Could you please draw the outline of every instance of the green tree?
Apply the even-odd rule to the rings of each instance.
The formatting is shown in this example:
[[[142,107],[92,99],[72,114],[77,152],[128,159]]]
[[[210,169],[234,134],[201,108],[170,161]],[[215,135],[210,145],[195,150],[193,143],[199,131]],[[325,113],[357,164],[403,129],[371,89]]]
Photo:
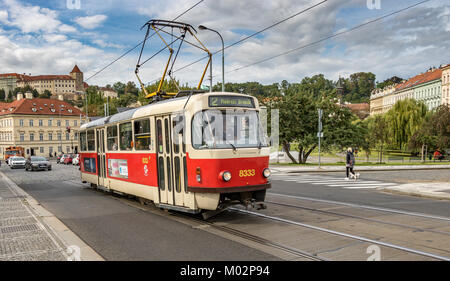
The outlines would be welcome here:
[[[383,149],[387,141],[388,137],[388,125],[384,116],[382,115],[376,115],[367,119],[368,133],[368,142],[370,143],[379,149],[379,163],[383,162],[382,161],[383,153]]]
[[[4,89],[0,89],[0,101],[4,101],[5,99],[5,90]]]
[[[421,126],[427,112],[427,108],[422,102],[418,102],[413,99],[405,99],[397,102],[386,114],[386,121],[388,125],[388,131],[390,143],[396,148],[401,149],[405,149],[411,138],[414,133],[419,130]]]
[[[318,142],[317,136],[318,128],[318,108],[323,109],[323,127],[324,137],[322,140],[322,147],[324,151],[330,150],[332,148],[340,148],[357,144],[358,134],[358,129],[354,123],[356,117],[351,113],[349,109],[336,105],[333,98],[324,98],[318,101],[313,98],[309,91],[289,95],[273,99],[270,104],[270,108],[278,108],[280,120],[280,142],[289,157],[293,163],[305,163],[312,152],[317,148]],[[291,143],[295,143],[299,154],[298,160],[291,155],[289,147]]]
[[[376,75],[370,72],[360,72],[358,73],[351,74],[349,79],[344,79],[344,100],[353,103],[368,102],[370,98],[370,95],[375,86]]]
[[[51,92],[48,90],[44,90],[44,91],[40,96],[39,94],[39,98],[51,98]]]
[[[112,88],[118,93],[118,96],[125,94],[125,89],[126,85],[124,83],[120,82],[116,82],[113,86]]]

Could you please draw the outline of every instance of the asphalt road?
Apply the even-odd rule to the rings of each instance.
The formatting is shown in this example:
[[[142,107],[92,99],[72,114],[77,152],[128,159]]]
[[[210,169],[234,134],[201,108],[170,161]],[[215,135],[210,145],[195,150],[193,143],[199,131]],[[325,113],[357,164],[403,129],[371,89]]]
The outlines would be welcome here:
[[[244,245],[159,215],[147,212],[125,203],[123,199],[90,189],[80,183],[79,171],[77,167],[54,164],[53,172],[26,172],[22,170],[11,170],[3,165],[0,169],[9,177],[55,215],[82,239],[107,260],[276,260],[276,257]],[[343,173],[305,174],[290,174],[287,178],[295,181],[286,181],[286,176],[273,175],[273,188],[268,193],[275,193],[383,207],[450,217],[450,202],[381,192],[375,189],[348,189],[344,187],[330,187],[328,181],[343,179]],[[405,182],[418,181],[448,181],[450,171],[446,170],[432,171],[372,172],[361,175],[361,183],[373,181],[396,184],[395,181],[404,178]],[[304,176],[319,177],[324,184],[308,182],[297,182],[298,178]]]
[[[45,208],[51,212],[98,253],[107,260],[181,260],[185,261],[196,260],[277,260],[277,258],[265,253],[232,241],[155,214],[149,213],[132,206],[113,196],[88,188],[80,182],[78,167],[59,165],[53,164],[53,171],[27,172],[23,170],[11,170],[3,164],[0,169],[18,185],[42,204]]]

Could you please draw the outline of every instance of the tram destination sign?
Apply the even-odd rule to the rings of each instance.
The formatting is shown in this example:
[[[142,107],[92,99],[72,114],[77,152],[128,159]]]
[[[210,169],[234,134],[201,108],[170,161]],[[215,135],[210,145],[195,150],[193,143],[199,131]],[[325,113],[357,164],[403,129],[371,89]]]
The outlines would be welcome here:
[[[237,96],[210,96],[209,99],[209,107],[240,107],[251,108],[255,108],[255,106],[253,98],[249,97]]]

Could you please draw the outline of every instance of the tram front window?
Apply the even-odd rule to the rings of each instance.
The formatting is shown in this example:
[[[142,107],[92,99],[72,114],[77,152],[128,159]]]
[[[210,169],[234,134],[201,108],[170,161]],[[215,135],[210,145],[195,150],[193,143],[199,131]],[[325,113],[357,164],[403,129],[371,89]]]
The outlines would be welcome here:
[[[212,149],[231,148],[235,149],[239,148],[262,147],[267,146],[267,142],[262,129],[257,112],[252,110],[207,110],[196,114],[193,119],[192,126],[192,137],[193,147],[197,149]]]

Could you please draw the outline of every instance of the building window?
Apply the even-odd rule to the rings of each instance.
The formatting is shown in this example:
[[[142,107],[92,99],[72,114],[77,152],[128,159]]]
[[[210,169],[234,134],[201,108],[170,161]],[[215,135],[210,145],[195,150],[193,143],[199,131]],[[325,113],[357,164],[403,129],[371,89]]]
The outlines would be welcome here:
[[[53,153],[53,147],[49,147],[49,154],[52,155]]]
[[[20,141],[23,142],[24,142],[24,133],[20,133]]]
[[[34,122],[31,118],[29,121],[29,126],[32,127],[34,126]]]
[[[44,140],[44,135],[45,134],[41,133],[39,135],[39,140],[42,141]]]
[[[66,133],[66,140],[70,140],[70,134],[68,133]]]
[[[24,125],[24,120],[22,119],[19,120],[20,127],[23,127]]]
[[[49,135],[49,141],[52,141],[53,137],[52,138],[52,133],[47,134]]]
[[[57,137],[58,141],[61,141],[62,139],[62,135],[59,131],[59,133],[57,133]]]
[[[77,120],[74,120],[74,125],[75,127],[79,125],[77,125]]]
[[[43,126],[43,120],[39,120],[39,126]]]
[[[58,152],[61,153],[62,151],[62,147],[60,146],[58,146]]]
[[[78,133],[76,132],[74,132],[74,140],[78,141]]]
[[[66,120],[65,123],[66,123],[66,127],[70,126],[69,120]]]
[[[60,127],[61,125],[61,120],[57,120],[57,126]]]
[[[44,147],[40,147],[40,153],[43,154],[44,152]]]
[[[34,141],[34,133],[30,133],[30,141]]]

